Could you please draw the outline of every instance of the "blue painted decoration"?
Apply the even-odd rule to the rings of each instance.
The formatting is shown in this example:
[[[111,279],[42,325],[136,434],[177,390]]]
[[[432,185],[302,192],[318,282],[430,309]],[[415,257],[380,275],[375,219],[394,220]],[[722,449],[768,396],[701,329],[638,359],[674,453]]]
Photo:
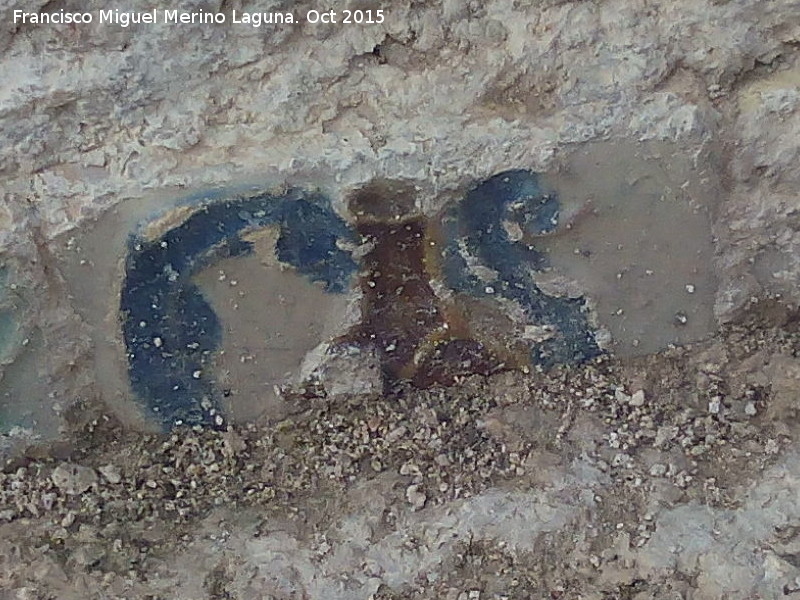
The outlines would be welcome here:
[[[152,240],[135,235],[130,238],[120,302],[123,336],[128,355],[129,375],[132,389],[165,428],[179,424],[222,425],[218,391],[204,368],[221,341],[221,326],[215,313],[192,280],[192,276],[218,259],[252,253],[252,245],[242,238],[243,233],[267,226],[278,226],[277,258],[311,281],[322,282],[329,293],[342,293],[348,289],[356,264],[336,241],[353,241],[353,235],[323,196],[291,190],[282,196],[264,195],[216,202],[201,207],[181,224]]]
[[[548,267],[547,257],[535,247],[537,237],[554,231],[558,225],[559,205],[556,194],[543,189],[536,174],[525,170],[510,170],[493,176],[470,190],[462,201],[449,210],[441,222],[447,242],[442,257],[442,271],[446,284],[454,290],[478,297],[498,296],[515,301],[523,308],[532,324],[553,327],[553,336],[544,342],[531,344],[531,362],[547,367],[557,364],[582,362],[600,354],[594,332],[588,323],[584,298],[555,297],[545,294],[534,282],[533,273]],[[495,273],[494,280],[480,280],[469,268],[464,252]],[[522,234],[520,239],[513,239],[509,233],[510,226]]]
[[[252,246],[243,236],[261,227],[276,226],[279,231],[276,247],[277,259],[311,281],[321,282],[329,293],[348,293],[361,273],[362,321],[336,341],[378,349],[387,380],[409,380],[421,386],[452,383],[454,374],[489,373],[501,368],[503,363],[479,342],[451,327],[430,282],[435,278],[457,292],[479,298],[506,298],[521,306],[531,324],[550,326],[554,335],[541,342],[530,341],[529,363],[545,366],[585,361],[601,353],[588,320],[584,298],[551,297],[535,284],[535,273],[548,267],[547,256],[536,248],[537,239],[558,227],[559,203],[556,194],[544,191],[535,172],[514,169],[494,176],[475,186],[435,223],[445,242],[440,261],[426,261],[431,224],[421,216],[399,215],[406,188],[393,195],[369,189],[357,198],[373,211],[372,217],[349,225],[337,216],[324,196],[293,189],[282,195],[269,194],[214,201],[198,207],[186,220],[153,240],[137,234],[130,237],[120,304],[123,333],[132,389],[165,429],[178,424],[222,425],[220,391],[206,368],[221,342],[222,325],[191,277],[220,259],[252,253]],[[358,266],[347,249],[369,240],[372,249],[362,255]],[[470,265],[484,266],[480,279]]]

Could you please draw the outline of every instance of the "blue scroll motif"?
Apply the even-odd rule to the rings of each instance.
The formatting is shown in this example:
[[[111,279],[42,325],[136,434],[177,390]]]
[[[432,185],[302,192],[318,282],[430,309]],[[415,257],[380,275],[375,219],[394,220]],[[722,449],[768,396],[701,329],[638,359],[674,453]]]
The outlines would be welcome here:
[[[491,177],[468,192],[464,200],[450,210],[443,220],[444,234],[447,240],[443,256],[442,270],[445,281],[452,289],[478,297],[499,296],[515,301],[524,309],[531,323],[552,327],[553,335],[549,340],[531,344],[531,359],[533,363],[548,367],[556,364],[582,362],[601,354],[594,333],[587,319],[584,299],[548,296],[536,284],[532,275],[548,266],[547,257],[535,247],[535,237],[552,232],[558,226],[559,204],[556,195],[543,190],[536,174],[525,170],[511,170]],[[480,280],[468,267],[465,253],[496,273],[495,279],[490,281]],[[523,235],[518,241],[511,238],[504,222],[515,224]]]
[[[276,226],[280,229],[276,247],[278,259],[312,281],[321,282],[329,293],[344,293],[357,266],[340,241],[353,241],[353,233],[331,208],[327,199],[320,195],[292,190],[281,196],[266,195],[215,202],[200,208],[185,221],[156,239],[148,240],[134,234],[130,240],[120,301],[123,335],[128,358],[129,374],[132,389],[165,428],[178,424],[221,425],[219,392],[203,369],[220,344],[222,329],[216,314],[192,280],[192,276],[218,259],[252,253],[252,245],[241,237],[243,233],[260,227]]]

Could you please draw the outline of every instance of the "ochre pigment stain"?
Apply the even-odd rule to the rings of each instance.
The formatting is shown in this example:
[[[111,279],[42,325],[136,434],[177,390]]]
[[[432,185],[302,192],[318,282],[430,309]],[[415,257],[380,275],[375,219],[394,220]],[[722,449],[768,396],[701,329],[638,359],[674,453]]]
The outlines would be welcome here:
[[[386,374],[394,378],[407,379],[413,377],[415,352],[426,338],[443,327],[445,323],[424,265],[424,225],[419,218],[396,225],[366,224],[357,226],[358,233],[374,244],[374,248],[364,257],[360,285],[363,294],[362,321],[352,334],[359,345],[374,346],[381,356]]]
[[[355,192],[350,201],[350,207],[356,218],[356,230],[371,249],[363,258],[359,284],[362,292],[362,321],[344,338],[363,346],[373,348],[381,358],[384,374],[390,381],[407,380],[421,387],[437,384],[452,385],[460,375],[487,374],[498,368],[500,362],[489,355],[482,343],[468,337],[468,328],[433,290],[432,281],[439,279],[436,262],[430,259],[430,248],[437,245],[429,234],[427,219],[416,214],[413,186],[393,181],[377,181]]]

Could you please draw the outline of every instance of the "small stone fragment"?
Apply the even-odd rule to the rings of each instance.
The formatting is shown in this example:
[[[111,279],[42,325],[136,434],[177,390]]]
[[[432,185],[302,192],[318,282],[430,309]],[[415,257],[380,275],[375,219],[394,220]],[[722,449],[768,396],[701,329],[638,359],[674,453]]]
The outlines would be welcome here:
[[[41,504],[45,511],[49,511],[53,508],[56,498],[56,494],[52,493],[45,493],[40,497]]]
[[[749,416],[754,416],[757,414],[757,410],[754,402],[751,401],[746,403],[744,410],[745,414]]]
[[[307,356],[301,369],[300,380],[316,379],[321,383],[330,397],[353,395],[370,395],[380,393],[383,389],[384,382],[379,355],[374,351],[350,346],[328,347],[323,345]],[[387,346],[386,351],[391,351]]]
[[[643,390],[637,390],[631,397],[629,402],[630,406],[639,407],[643,405],[645,401],[645,394]]]
[[[98,470],[103,477],[111,484],[118,484],[121,480],[121,474],[119,469],[117,466],[109,464],[98,468]]]
[[[228,459],[233,459],[240,453],[246,450],[247,446],[243,438],[233,430],[229,428],[222,436],[223,440],[222,455]]]
[[[419,468],[412,462],[407,462],[402,464],[399,470],[399,474],[406,476],[415,474],[419,472]]]
[[[420,485],[416,484],[411,484],[406,491],[406,500],[417,510],[421,509],[426,504],[427,497],[424,493],[420,491]]]
[[[631,397],[627,394],[621,389],[616,389],[615,392],[615,399],[616,401],[621,403],[625,403],[629,402],[630,398]]]
[[[522,338],[536,343],[541,343],[554,337],[555,333],[553,327],[546,325],[525,325],[522,335]]]
[[[97,482],[97,475],[93,469],[79,465],[70,463],[65,463],[58,466],[51,475],[51,479],[58,488],[67,494],[72,495],[80,494],[84,492]]]
[[[435,456],[433,461],[439,466],[450,466],[451,462],[447,455],[442,453]]]
[[[396,442],[402,438],[406,433],[407,429],[403,426],[399,426],[394,429],[386,435],[386,441],[391,444]]]

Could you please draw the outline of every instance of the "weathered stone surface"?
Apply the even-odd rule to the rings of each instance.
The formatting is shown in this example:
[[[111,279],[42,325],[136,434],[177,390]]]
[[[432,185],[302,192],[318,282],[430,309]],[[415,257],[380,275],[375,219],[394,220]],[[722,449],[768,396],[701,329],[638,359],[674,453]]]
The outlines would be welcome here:
[[[791,318],[769,320],[771,294],[797,305],[800,272],[798,51],[799,0],[710,0],[578,2],[511,0],[388,3],[382,25],[208,26],[41,26],[13,24],[10,10],[53,10],[53,3],[10,1],[0,24],[0,144],[0,267],[9,273],[0,307],[0,401],[4,426],[15,424],[1,446],[56,435],[75,400],[93,400],[101,387],[129,398],[110,358],[125,352],[117,322],[130,205],[170,206],[174,200],[221,187],[228,198],[246,189],[318,188],[342,221],[358,223],[347,201],[350,192],[378,179],[403,181],[414,187],[414,218],[435,219],[481,182],[509,169],[561,175],[586,142],[647,149],[664,142],[684,153],[696,179],[719,181],[706,190],[683,176],[665,184],[665,202],[681,202],[710,216],[706,230],[673,225],[675,235],[711,237],[715,275],[700,282],[683,277],[674,291],[687,304],[713,299],[712,324],[733,323],[744,309],[765,317],[757,331],[713,341],[707,349],[666,352],[635,365],[612,382],[587,367],[539,379],[462,381],[456,391],[433,390],[413,397],[419,406],[384,403],[373,415],[350,396],[384,386],[379,368],[406,374],[448,353],[465,363],[484,358],[485,346],[446,344],[421,332],[394,359],[391,339],[368,356],[369,376],[331,361],[328,382],[336,402],[311,404],[311,416],[241,435],[246,442],[198,434],[130,442],[114,430],[92,450],[96,465],[125,464],[125,477],[101,486],[90,467],[35,462],[0,474],[0,587],[16,597],[211,597],[306,596],[310,598],[453,598],[479,596],[616,597],[783,598],[800,590],[798,566],[797,341]],[[586,322],[620,337],[628,313],[648,314],[652,298],[629,287],[625,307],[595,300],[604,288],[623,289],[631,272],[606,273],[585,257],[593,281],[514,266],[510,271],[568,305],[586,307]],[[451,302],[469,316],[491,314],[492,325],[477,333],[516,353],[560,334],[524,316],[535,300],[457,298],[439,281],[426,297],[435,308]],[[91,219],[117,215],[122,242],[105,256],[79,253],[80,235]],[[499,224],[509,243],[561,234],[505,217]],[[473,243],[469,267],[498,297],[497,268]],[[109,283],[87,319],[74,288],[99,279]],[[679,307],[681,334],[668,329],[658,343],[685,335],[707,312]],[[190,385],[202,385],[213,364],[173,365]],[[101,416],[81,414],[72,425],[89,437],[106,423]],[[353,239],[337,249],[367,260],[377,246]],[[493,419],[516,425],[507,440],[493,440]],[[147,331],[154,356],[175,340]],[[62,263],[67,255],[86,260],[74,277]],[[586,206],[561,221],[580,230]],[[318,5],[301,1],[287,8],[301,15]],[[240,503],[252,502],[254,518],[241,519]],[[632,334],[630,348],[655,349]],[[143,425],[122,409],[116,411],[126,424]],[[636,188],[620,170],[620,191]],[[106,5],[90,0],[81,9],[95,12]],[[125,9],[144,10],[152,4],[134,0]],[[497,487],[501,473],[519,490]],[[513,416],[535,411],[536,425]],[[248,8],[234,1],[219,10]]]

